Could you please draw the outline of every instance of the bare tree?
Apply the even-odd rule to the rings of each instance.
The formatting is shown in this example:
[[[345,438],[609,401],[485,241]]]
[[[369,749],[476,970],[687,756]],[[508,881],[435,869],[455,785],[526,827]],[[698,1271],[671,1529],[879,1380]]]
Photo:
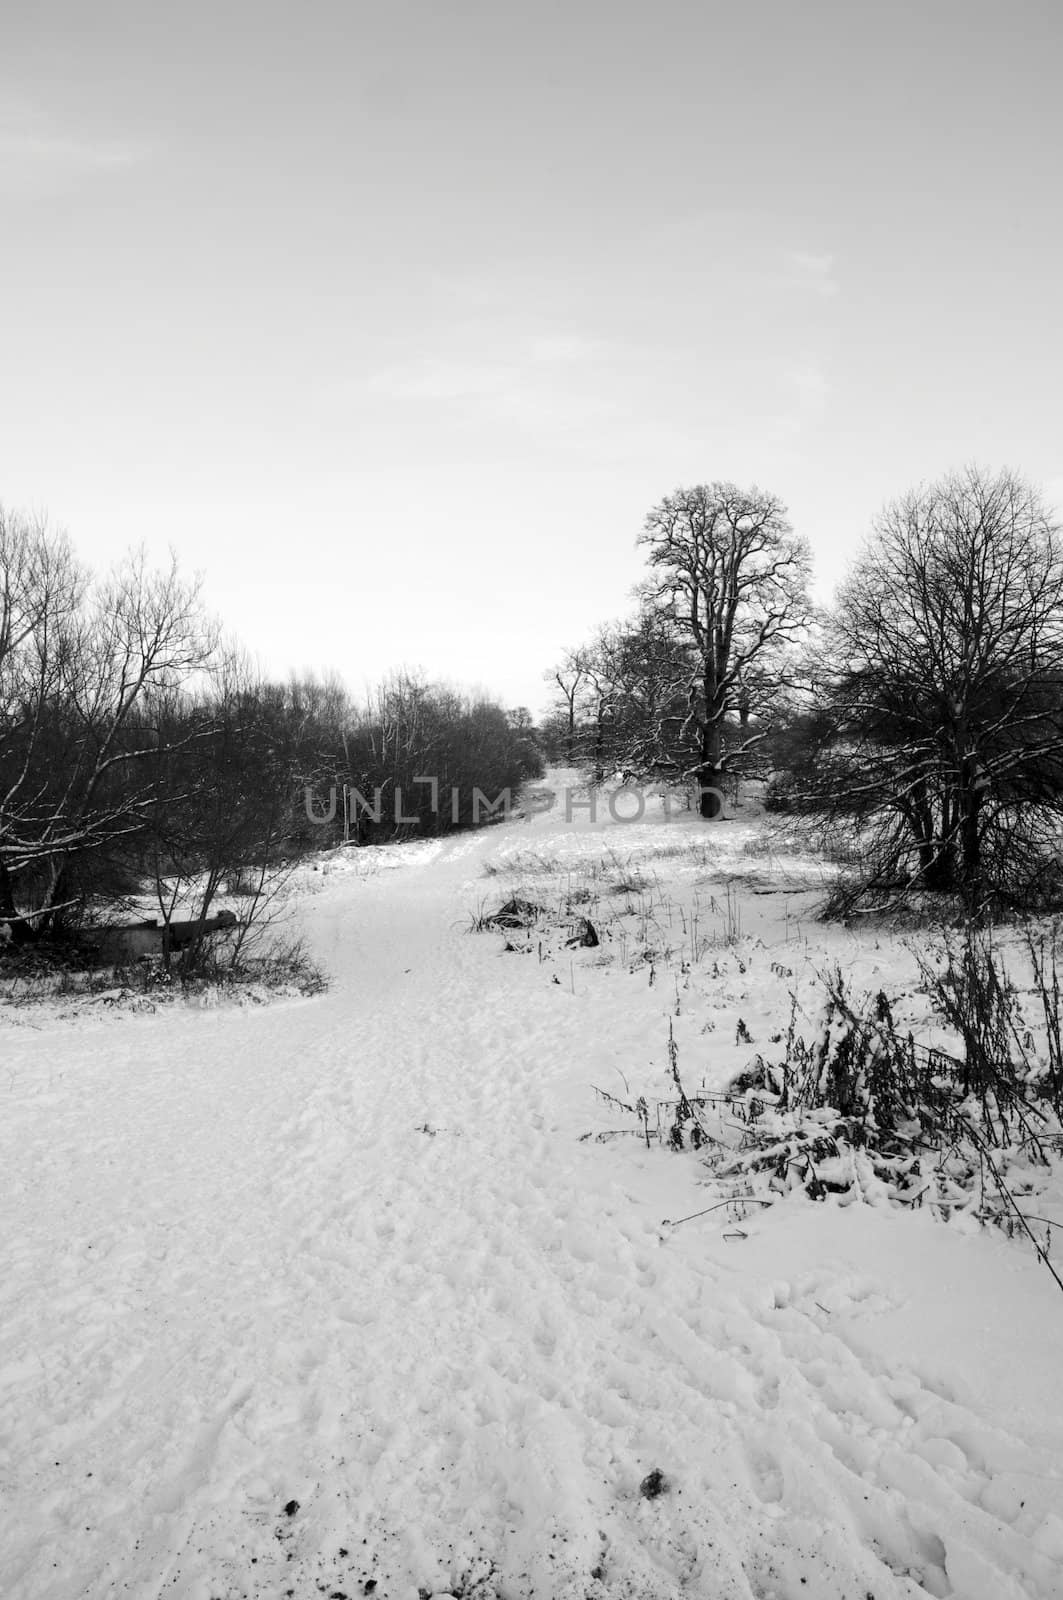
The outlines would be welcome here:
[[[974,466],[888,504],[840,593],[829,634],[833,673],[830,728],[836,804],[880,823],[879,872],[896,871],[914,857],[918,882],[931,889],[960,891],[972,911],[1034,869],[1040,848],[1057,833],[1063,812],[1063,538],[1036,491],[1013,471],[991,474]]]
[[[54,800],[55,822],[42,831],[38,850],[47,856],[49,881],[42,908],[47,916],[55,912],[67,894],[67,871],[73,857],[117,837],[139,832],[155,796],[148,763],[158,747],[158,733],[143,714],[153,696],[167,696],[210,665],[216,631],[202,609],[199,583],[182,578],[173,554],[166,569],[149,570],[143,550],[131,553],[90,595],[73,637],[64,686],[65,752]]]
[[[212,631],[202,612],[197,586],[181,579],[174,561],[160,573],[149,570],[143,554],[133,554],[104,582],[90,585],[62,535],[52,534],[43,523],[0,515],[0,915],[20,933],[54,919],[78,892],[71,876],[77,864],[140,832],[155,791],[150,769],[159,739],[150,714],[153,697],[169,694],[208,664],[212,645]]]
[[[566,648],[560,665],[545,674],[546,678],[558,687],[560,698],[560,711],[565,725],[565,747],[566,759],[571,766],[577,759],[577,731],[579,719],[581,697],[585,692],[589,677],[586,647]]]
[[[305,706],[279,702],[238,650],[230,646],[208,681],[195,695],[156,696],[157,755],[148,763],[154,799],[146,817],[143,859],[164,922],[168,928],[180,903],[190,901],[192,916],[180,966],[192,972],[208,952],[204,942],[216,897],[226,890],[241,897],[240,925],[230,938],[227,952],[236,962],[249,934],[270,918],[278,893],[291,870],[288,847],[297,800],[292,782],[293,768],[306,741]]]
[[[599,647],[607,656],[613,688],[612,707],[612,735],[615,747],[615,766],[628,777],[665,774],[671,777],[685,768],[689,754],[681,735],[687,720],[689,685],[697,664],[690,642],[656,606],[645,603],[635,616],[599,636]]]
[[[676,739],[684,776],[696,778],[701,790],[699,808],[702,817],[715,818],[722,810],[721,784],[729,771],[766,737],[770,725],[764,716],[784,648],[798,637],[810,620],[811,607],[807,592],[810,563],[806,542],[794,534],[780,499],[755,488],[745,491],[730,483],[716,482],[674,492],[648,514],[640,543],[646,547],[654,578],[651,592],[663,617],[690,646],[695,663],[687,687],[687,708]]]
[[[676,770],[675,733],[686,717],[686,687],[693,667],[691,652],[673,625],[653,606],[644,606],[634,617],[601,626],[577,654],[581,673],[578,695],[574,697],[579,749],[598,783],[611,771],[630,776]]]
[[[86,581],[63,534],[51,531],[43,519],[30,520],[0,509],[0,916],[19,937],[29,926],[16,910],[15,887],[18,878],[40,860],[42,835],[63,825],[54,815],[50,780],[54,769],[57,707],[62,703],[76,640],[78,616]]]
[[[601,783],[609,771],[617,766],[616,714],[620,690],[618,681],[615,643],[618,630],[615,626],[604,626],[578,654],[582,667],[582,677],[578,704],[581,712],[582,756],[588,761],[594,783]]]

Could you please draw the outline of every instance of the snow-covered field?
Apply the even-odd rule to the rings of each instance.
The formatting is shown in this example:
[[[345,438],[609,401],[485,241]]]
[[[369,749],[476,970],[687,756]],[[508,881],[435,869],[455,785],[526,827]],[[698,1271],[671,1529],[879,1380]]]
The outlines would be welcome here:
[[[808,915],[823,866],[758,851],[752,825],[675,819],[619,825],[603,810],[598,824],[554,811],[448,842],[329,857],[306,880],[299,915],[334,984],[326,997],[260,1006],[63,1017],[46,1010],[0,1010],[0,1188],[4,1233],[0,1302],[0,1593],[8,1600],[361,1596],[493,1600],[890,1600],[927,1595],[969,1600],[1052,1600],[1063,1595],[1063,1296],[1029,1250],[994,1231],[939,1223],[924,1212],[791,1199],[730,1226],[726,1210],[673,1226],[712,1200],[698,1156],[580,1135],[620,1126],[590,1088],[665,1095],[669,1022],[690,1081],[719,1082],[753,1052],[734,1043],[739,1017],[757,1045],[786,1026],[787,993],[818,961],[837,960],[860,982],[904,987],[906,952],[885,937],[819,928]],[[471,919],[516,888],[547,903],[577,890],[604,935],[599,949],[506,951],[500,933],[470,934]],[[663,1492],[640,1489],[656,1469]]]

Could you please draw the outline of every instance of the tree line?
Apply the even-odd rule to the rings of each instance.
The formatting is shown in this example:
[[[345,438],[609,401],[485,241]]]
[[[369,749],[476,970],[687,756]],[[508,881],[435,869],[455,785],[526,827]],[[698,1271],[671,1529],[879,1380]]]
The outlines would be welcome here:
[[[793,529],[780,499],[722,481],[676,491],[648,513],[641,537],[648,568],[634,614],[568,651],[550,674],[555,702],[543,730],[550,754],[588,767],[595,777],[659,778],[696,786],[702,817],[721,816],[729,787],[745,777],[765,780],[769,807],[813,813],[848,830],[858,828],[868,863],[853,896],[910,886],[957,895],[971,912],[1036,898],[1057,870],[1063,797],[1063,543],[1060,528],[1037,491],[1017,473],[969,467],[902,496],[878,515],[830,607],[811,604],[809,546]]]
[[[0,507],[0,925],[14,944],[67,931],[88,916],[105,917],[150,886],[166,919],[177,896],[193,895],[201,917],[221,890],[343,838],[343,815],[328,817],[327,796],[334,787],[358,789],[371,803],[356,816],[356,841],[366,843],[471,825],[474,791],[513,791],[541,770],[541,759],[524,717],[409,673],[396,673],[358,705],[337,678],[272,681],[256,673],[206,610],[199,584],[183,576],[175,560],[156,570],[137,552],[102,577],[86,569],[64,534]],[[414,780],[425,775],[438,779],[440,791]]]
[[[778,496],[720,481],[675,491],[649,512],[641,536],[647,568],[632,614],[567,652],[550,674],[555,703],[538,731],[525,708],[511,709],[397,672],[357,706],[338,678],[270,681],[255,673],[207,612],[198,584],[135,553],[106,576],[89,572],[62,533],[0,508],[0,922],[16,941],[55,932],[152,884],[163,910],[194,881],[202,916],[223,886],[346,836],[361,844],[474,824],[475,793],[515,792],[549,757],[586,767],[597,781],[611,774],[692,786],[703,818],[720,818],[738,781],[763,779],[769,808],[809,813],[859,834],[868,865],[856,893],[908,885],[959,896],[971,911],[1036,896],[1057,874],[1063,791],[1063,539],[1040,494],[1016,473],[968,468],[906,494],[879,513],[830,607],[812,605],[810,552]],[[331,794],[347,790],[367,803],[330,807]]]

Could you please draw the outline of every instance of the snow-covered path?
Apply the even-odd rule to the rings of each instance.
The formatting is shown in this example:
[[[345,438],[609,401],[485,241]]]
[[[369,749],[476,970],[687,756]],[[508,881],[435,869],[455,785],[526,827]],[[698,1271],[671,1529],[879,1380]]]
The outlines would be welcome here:
[[[500,956],[498,941],[467,936],[468,912],[484,894],[480,872],[502,829],[411,853],[405,869],[329,883],[309,904],[308,927],[335,980],[324,999],[248,1009],[3,1028],[0,1038],[0,1187],[5,1235],[0,1301],[0,1592],[9,1600],[176,1596],[189,1600],[374,1594],[387,1600],[445,1593],[510,1600],[660,1600],[686,1594],[722,1600],[887,1600],[927,1594],[973,1600],[1063,1596],[1063,1411],[1058,1384],[1040,1415],[1022,1382],[998,1404],[981,1405],[961,1365],[953,1377],[902,1344],[905,1249],[925,1241],[923,1277],[956,1272],[954,1314],[966,1320],[965,1271],[991,1271],[1049,1326],[1051,1285],[1016,1249],[906,1217],[903,1248],[890,1216],[798,1207],[736,1246],[694,1226],[663,1235],[660,1218],[698,1209],[697,1164],[636,1147],[578,1142],[591,1117],[588,1083],[647,1050],[645,1016],[606,984],[551,984],[535,962]],[[638,1486],[653,1467],[666,1474],[667,1492],[647,1499]]]

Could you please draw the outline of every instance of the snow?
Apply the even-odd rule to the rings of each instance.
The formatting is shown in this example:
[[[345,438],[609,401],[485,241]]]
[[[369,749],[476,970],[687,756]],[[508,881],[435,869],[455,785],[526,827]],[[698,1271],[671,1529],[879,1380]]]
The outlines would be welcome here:
[[[870,1600],[1052,1600],[1063,1595],[1063,1388],[1059,1290],[1021,1243],[886,1206],[813,1204],[799,1195],[730,1227],[723,1212],[679,1223],[712,1201],[701,1162],[626,1138],[580,1139],[613,1127],[589,1086],[661,1092],[669,1020],[686,1070],[721,1079],[752,1052],[733,1043],[738,1015],[758,1039],[785,1026],[788,985],[825,959],[902,989],[913,964],[900,945],[811,924],[809,893],[825,870],[806,859],[757,857],[753,824],[565,819],[558,809],[451,841],[330,855],[303,875],[299,905],[306,932],[334,979],[325,997],[256,1007],[170,1008],[149,1016],[101,1007],[76,1019],[0,1014],[0,1190],[6,1237],[0,1292],[0,1587],[7,1600],[357,1596],[572,1600]],[[474,914],[509,889],[601,884],[600,921],[608,927],[605,857],[652,884],[632,893],[656,957],[611,944],[553,959],[504,952],[501,935],[469,933]],[[694,957],[683,973],[661,947],[689,943],[697,909]],[[666,1482],[653,1499],[639,1489],[655,1468]]]

